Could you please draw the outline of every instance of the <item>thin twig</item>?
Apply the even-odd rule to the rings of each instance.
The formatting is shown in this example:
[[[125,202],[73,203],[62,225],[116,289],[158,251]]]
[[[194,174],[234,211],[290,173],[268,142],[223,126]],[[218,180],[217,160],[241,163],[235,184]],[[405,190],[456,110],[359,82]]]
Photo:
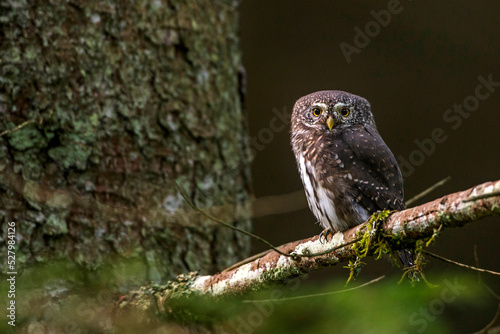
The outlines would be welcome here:
[[[348,242],[322,252],[309,254],[296,254],[300,257],[314,257],[318,256],[325,255],[334,251],[342,248],[355,243],[361,240],[363,238],[359,237]]]
[[[269,253],[272,252],[272,249],[269,249],[262,252],[251,256],[226,268],[221,272],[227,272],[246,264],[263,257]],[[289,245],[287,244],[289,243],[278,246],[278,248],[280,248],[286,245]]]
[[[251,218],[254,218],[276,214],[280,214],[297,211],[307,207],[307,202],[305,197],[304,190],[299,190],[286,194],[266,196],[254,199],[251,204],[252,210]]]
[[[223,270],[223,272],[230,271],[243,265],[249,263],[266,255],[272,251],[272,250],[267,250],[257,254],[251,256]],[[339,249],[345,247],[361,240],[361,237],[352,240],[346,243],[319,253],[305,254],[294,254],[298,257],[313,257],[327,254]],[[277,247],[278,249],[286,246],[291,243],[287,243],[281,245]]]
[[[385,275],[384,275],[363,284],[359,285],[359,286],[341,290],[323,293],[307,295],[299,296],[284,298],[275,299],[253,300],[244,300],[243,303],[251,303],[274,302],[278,302],[292,300],[324,296],[331,295],[350,291],[362,288],[369,285],[377,282],[385,278]]]
[[[500,295],[499,295],[485,283],[483,282],[480,271],[479,273],[478,271],[478,280],[490,293],[494,298],[500,301]],[[479,267],[479,258],[477,252],[477,245],[474,245],[474,255],[476,267]]]
[[[464,200],[462,201],[465,202],[473,201],[477,200],[492,197],[496,196],[500,196],[500,191],[498,191],[496,192],[488,193],[476,196],[471,197]]]
[[[417,201],[420,199],[446,183],[451,180],[451,176],[449,176],[444,179],[436,183],[430,187],[413,197],[405,203],[408,206]]]
[[[176,181],[174,179],[174,183],[178,191],[190,207],[197,212],[202,215],[209,219],[222,225],[226,227],[242,233],[255,239],[265,244],[280,254],[289,257],[296,257],[296,255],[284,253],[278,249],[268,241],[252,233],[234,226],[215,217],[203,211],[195,206],[187,197],[182,191]]]
[[[487,333],[489,329],[491,329],[496,322],[500,317],[500,302],[497,308],[497,311],[495,315],[491,321],[485,327],[479,331],[474,333],[475,334],[485,334]]]
[[[251,237],[267,245],[273,250],[281,255],[297,259],[301,257],[314,257],[327,254],[334,251],[352,244],[362,239],[358,238],[346,243],[327,250],[322,252],[310,254],[288,254],[283,252],[266,240],[252,233],[234,226],[215,217],[211,215],[196,207],[187,197],[182,191],[179,186],[175,180],[173,180],[174,184],[181,195],[191,208],[200,214],[211,220],[220,224],[226,227],[242,233]]]
[[[475,265],[476,267],[480,267],[479,263],[479,259],[477,251],[477,244],[475,244],[474,247],[474,253]],[[488,287],[484,284],[482,280],[481,273],[479,272],[477,273],[478,277],[478,281],[489,289],[489,287]]]
[[[19,130],[25,126],[27,125],[36,122],[32,119],[30,119],[18,125],[11,129],[7,130],[4,131],[0,133],[0,137],[1,137],[9,133],[14,132]]]
[[[460,267],[467,268],[467,269],[490,274],[498,276],[500,276],[500,273],[498,272],[493,271],[472,266],[460,263],[443,257],[428,251],[424,250],[421,251],[424,253],[430,255],[430,256],[448,263],[456,265]]]

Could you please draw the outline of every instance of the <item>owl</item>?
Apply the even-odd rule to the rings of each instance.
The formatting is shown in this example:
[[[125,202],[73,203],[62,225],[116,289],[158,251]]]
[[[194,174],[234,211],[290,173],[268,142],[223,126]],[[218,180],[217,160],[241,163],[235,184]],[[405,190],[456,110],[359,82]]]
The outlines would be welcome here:
[[[320,235],[320,239],[329,233],[344,231],[366,221],[374,213],[381,210],[405,210],[402,175],[394,156],[378,132],[369,102],[364,98],[347,92],[334,90],[314,92],[301,98],[295,103],[291,123],[291,144],[305,191],[309,207],[324,230]],[[403,264],[408,267],[413,265],[411,252],[404,250],[399,252]]]

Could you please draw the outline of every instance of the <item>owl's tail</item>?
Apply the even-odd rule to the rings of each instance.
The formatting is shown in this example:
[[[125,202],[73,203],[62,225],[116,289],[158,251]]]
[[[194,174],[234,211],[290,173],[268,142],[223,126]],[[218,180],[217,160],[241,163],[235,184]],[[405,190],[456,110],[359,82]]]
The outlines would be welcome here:
[[[401,261],[405,269],[413,266],[415,265],[413,255],[411,251],[407,249],[403,249],[405,250],[399,250],[398,253]]]
[[[415,265],[415,260],[414,260],[412,251],[408,249],[404,249],[399,251],[398,250],[399,258],[404,267],[403,270],[416,266]],[[408,270],[407,275],[408,279],[413,283],[420,281],[420,275],[418,271],[416,270]]]
[[[399,257],[404,267],[403,269],[407,269],[414,266],[415,264],[413,253],[408,249],[398,250]],[[409,271],[408,273],[408,277],[410,281],[415,282],[419,281],[419,275],[417,271]]]

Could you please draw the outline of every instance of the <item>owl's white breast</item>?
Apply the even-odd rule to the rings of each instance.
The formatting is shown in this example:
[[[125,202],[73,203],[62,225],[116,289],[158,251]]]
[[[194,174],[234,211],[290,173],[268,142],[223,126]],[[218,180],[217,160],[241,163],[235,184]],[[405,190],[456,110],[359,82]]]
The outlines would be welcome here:
[[[342,231],[348,229],[348,224],[345,222],[340,220],[337,216],[333,199],[334,199],[334,194],[330,191],[322,187],[318,181],[318,177],[315,169],[310,162],[306,160],[302,154],[298,154],[298,164],[299,170],[304,187],[309,206],[311,210],[323,228],[330,228],[334,231]]]

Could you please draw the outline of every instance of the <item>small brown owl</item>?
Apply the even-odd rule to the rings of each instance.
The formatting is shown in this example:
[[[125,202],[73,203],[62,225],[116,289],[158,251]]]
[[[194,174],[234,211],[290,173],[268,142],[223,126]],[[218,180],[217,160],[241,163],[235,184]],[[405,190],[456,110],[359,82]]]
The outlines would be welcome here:
[[[376,127],[370,104],[366,99],[344,91],[319,91],[300,98],[294,106],[292,117],[291,142],[310,209],[325,230],[321,235],[330,232],[344,231],[366,221],[374,212],[382,210],[405,210],[402,176],[396,159],[379,134]],[[412,254],[406,250],[399,253],[404,266],[413,266]]]

